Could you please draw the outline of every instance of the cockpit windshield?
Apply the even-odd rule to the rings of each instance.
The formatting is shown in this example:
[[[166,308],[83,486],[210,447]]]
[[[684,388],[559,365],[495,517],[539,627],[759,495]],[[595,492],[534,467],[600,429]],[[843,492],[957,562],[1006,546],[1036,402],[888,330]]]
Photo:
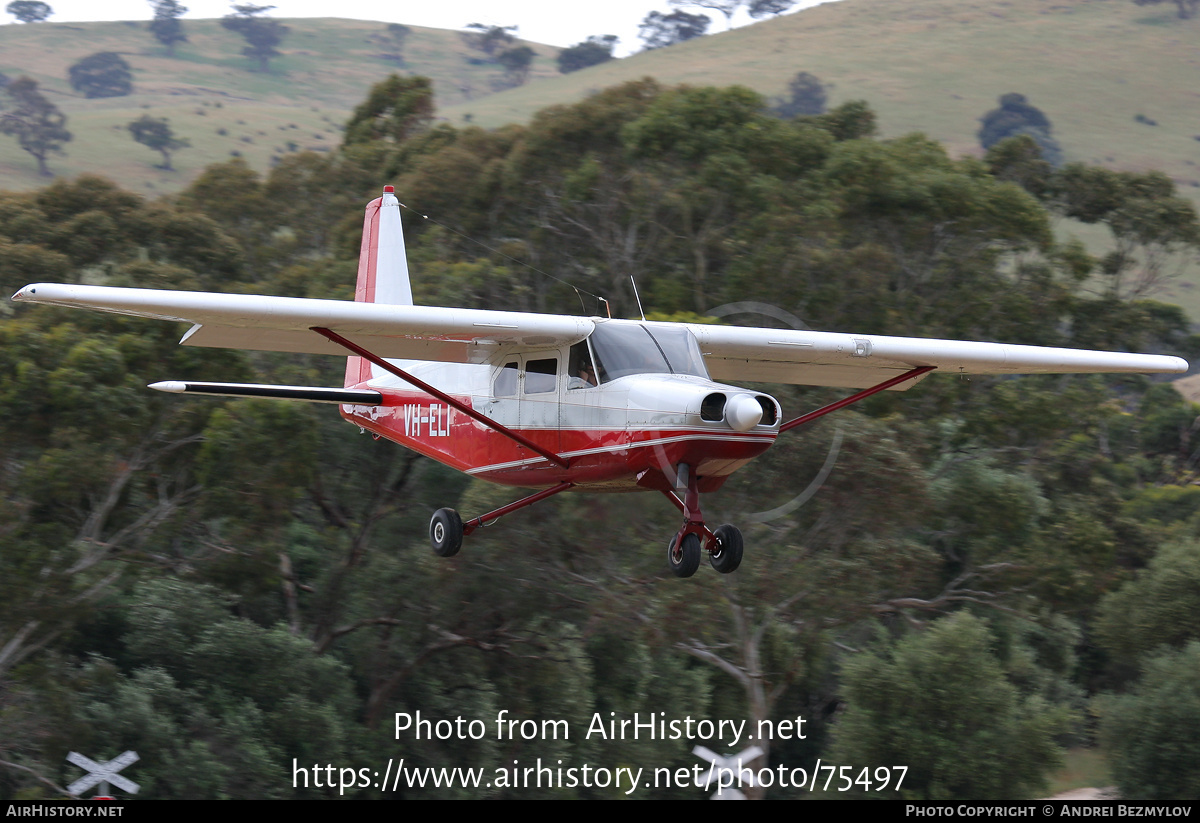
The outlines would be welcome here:
[[[653,373],[689,375],[709,378],[696,338],[685,328],[654,327],[631,324],[598,323],[590,338],[601,382],[608,382],[627,375]]]

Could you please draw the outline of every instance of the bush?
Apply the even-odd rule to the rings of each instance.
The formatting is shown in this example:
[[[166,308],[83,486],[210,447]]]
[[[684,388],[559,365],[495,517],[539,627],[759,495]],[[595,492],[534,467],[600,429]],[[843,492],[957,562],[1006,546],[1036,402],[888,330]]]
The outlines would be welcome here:
[[[1059,762],[1060,754],[1054,737],[1064,730],[1068,714],[1037,697],[1023,697],[1009,680],[992,649],[997,643],[982,621],[964,612],[932,623],[922,634],[905,638],[888,649],[854,656],[843,669],[843,687],[847,710],[835,729],[834,762],[853,766],[868,763],[910,765],[900,793],[885,792],[886,797],[935,800],[966,799],[977,800],[1018,798],[1044,783],[1044,773]]]
[[[1200,669],[1200,642],[1192,642],[1181,650],[1168,652],[1149,661],[1134,691],[1123,696],[1103,698],[1096,703],[1102,718],[1102,738],[1122,798],[1142,800],[1190,800],[1200,797],[1200,681],[1196,676]]]

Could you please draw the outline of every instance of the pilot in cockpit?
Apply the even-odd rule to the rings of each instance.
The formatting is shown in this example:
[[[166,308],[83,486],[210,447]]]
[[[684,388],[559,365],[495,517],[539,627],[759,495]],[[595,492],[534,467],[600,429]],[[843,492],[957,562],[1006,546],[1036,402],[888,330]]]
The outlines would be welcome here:
[[[582,342],[571,347],[568,366],[568,390],[590,388],[598,385],[586,342]]]

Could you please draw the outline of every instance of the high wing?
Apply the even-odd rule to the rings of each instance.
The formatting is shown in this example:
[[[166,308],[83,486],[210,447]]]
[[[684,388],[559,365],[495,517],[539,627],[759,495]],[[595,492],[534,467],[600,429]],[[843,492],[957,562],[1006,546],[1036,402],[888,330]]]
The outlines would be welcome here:
[[[346,356],[346,350],[310,330],[315,327],[328,328],[385,358],[463,362],[486,362],[501,346],[553,346],[577,342],[592,332],[593,320],[571,316],[315,299],[39,283],[24,287],[11,298],[15,301],[84,308],[134,316],[193,323],[180,342],[192,346],[338,355]]]
[[[312,331],[315,327],[330,329],[384,358],[480,363],[507,347],[548,347],[574,343],[588,336],[597,323],[634,323],[571,316],[296,298],[35,283],[17,291],[12,300],[84,308],[194,324],[180,343],[196,346],[342,355],[347,351]],[[1185,373],[1188,362],[1178,357],[961,341],[690,324],[713,379],[857,388],[869,387],[917,367],[931,366],[943,371],[973,375],[1000,374],[1101,372]],[[902,391],[917,381],[906,381],[895,388]]]
[[[933,366],[939,371],[975,375],[1130,372],[1135,373],[1186,373],[1189,363],[1180,357],[963,341],[689,324],[689,328],[696,336],[713,379],[855,388],[869,388],[916,367]],[[904,391],[920,380],[902,382],[891,390]]]

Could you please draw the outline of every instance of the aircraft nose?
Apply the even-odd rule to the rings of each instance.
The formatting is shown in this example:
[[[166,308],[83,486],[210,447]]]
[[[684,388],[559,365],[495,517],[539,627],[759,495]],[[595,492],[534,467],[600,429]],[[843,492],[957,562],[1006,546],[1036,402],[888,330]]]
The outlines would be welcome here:
[[[739,431],[748,431],[758,425],[763,415],[763,408],[754,397],[747,395],[736,395],[727,403],[725,411],[726,419],[732,428]]]

